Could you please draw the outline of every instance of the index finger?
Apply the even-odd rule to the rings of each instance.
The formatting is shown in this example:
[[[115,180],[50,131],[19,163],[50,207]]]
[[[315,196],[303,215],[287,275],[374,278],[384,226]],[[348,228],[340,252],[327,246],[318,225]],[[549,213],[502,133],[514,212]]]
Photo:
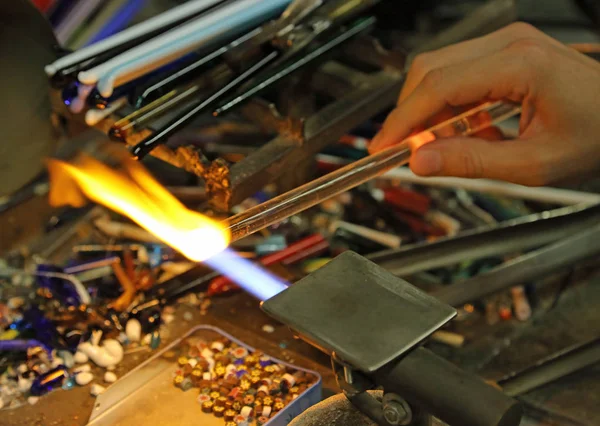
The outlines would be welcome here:
[[[544,72],[545,54],[534,41],[518,42],[510,47],[492,55],[459,64],[433,70],[426,75],[422,82],[405,101],[399,104],[386,120],[381,130],[370,145],[370,151],[374,152],[401,141],[411,133],[413,129],[447,106],[459,106],[491,99],[495,100],[506,99],[516,102],[521,102],[528,96],[533,96]]]

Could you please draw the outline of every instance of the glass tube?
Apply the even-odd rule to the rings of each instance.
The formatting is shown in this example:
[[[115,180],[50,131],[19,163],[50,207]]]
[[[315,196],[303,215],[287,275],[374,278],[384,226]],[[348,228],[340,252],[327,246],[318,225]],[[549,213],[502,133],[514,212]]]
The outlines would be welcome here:
[[[111,139],[118,141],[125,142],[127,138],[149,126],[154,121],[158,119],[162,116],[174,110],[185,102],[193,99],[199,93],[201,89],[199,85],[194,85],[185,89],[176,89],[172,91],[114,123],[109,132]]]
[[[408,163],[412,151],[426,143],[445,137],[470,135],[518,114],[521,110],[520,105],[501,102],[490,102],[481,105],[408,138],[400,143],[357,161],[252,208],[227,220],[231,241],[235,241],[309,208],[327,199],[357,186],[394,168]]]

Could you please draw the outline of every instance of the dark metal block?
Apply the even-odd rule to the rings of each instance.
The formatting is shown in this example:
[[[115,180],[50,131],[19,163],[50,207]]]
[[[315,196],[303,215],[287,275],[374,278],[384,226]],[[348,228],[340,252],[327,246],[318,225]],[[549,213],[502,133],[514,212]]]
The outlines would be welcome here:
[[[339,256],[322,268],[303,279],[287,290],[264,302],[262,306],[266,313],[288,325],[312,343],[328,352],[334,352],[338,358],[365,372],[372,372],[405,354],[454,317],[457,313],[454,309],[429,296],[407,282],[394,276],[372,262],[353,252],[347,252]]]

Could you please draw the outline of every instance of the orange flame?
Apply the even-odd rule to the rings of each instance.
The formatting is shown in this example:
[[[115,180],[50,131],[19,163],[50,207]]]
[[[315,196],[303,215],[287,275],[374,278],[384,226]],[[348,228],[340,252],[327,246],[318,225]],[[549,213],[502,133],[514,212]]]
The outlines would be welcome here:
[[[230,242],[230,234],[223,225],[199,213],[188,209],[183,205],[156,180],[149,173],[141,164],[127,157],[119,158],[122,166],[121,170],[115,170],[87,155],[82,154],[76,163],[68,163],[54,159],[47,162],[50,175],[50,187],[49,202],[55,206],[69,204],[75,206],[85,205],[86,198],[103,205],[127,217],[193,261],[203,261],[224,250]]]

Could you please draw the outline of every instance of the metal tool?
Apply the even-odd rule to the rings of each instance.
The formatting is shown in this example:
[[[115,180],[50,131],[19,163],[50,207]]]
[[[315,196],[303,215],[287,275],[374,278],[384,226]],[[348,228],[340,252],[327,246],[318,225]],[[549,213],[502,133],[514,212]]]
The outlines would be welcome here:
[[[600,339],[598,338],[567,348],[540,360],[535,364],[523,370],[509,374],[497,382],[506,394],[514,397],[522,395],[561,378],[596,364],[600,362]]]
[[[357,254],[346,252],[291,287],[261,304],[265,312],[295,330],[301,338],[332,356],[332,364],[338,383],[348,398],[359,405],[365,415],[383,425],[402,414],[397,404],[401,405],[405,413],[424,411],[452,425],[473,426],[518,426],[523,412],[518,403],[495,388],[435,355],[419,345],[431,334],[455,316],[455,311]],[[383,405],[365,392],[379,386],[384,388],[384,400]],[[425,424],[421,422],[391,423],[396,424]],[[399,409],[389,412],[392,406]]]
[[[433,293],[433,296],[453,306],[460,306],[466,303],[478,300],[486,296],[509,288],[515,285],[524,283],[547,276],[551,273],[576,263],[600,253],[600,226],[596,226],[579,232],[574,235],[537,250],[528,253],[503,264],[495,268],[464,281],[455,283]]]
[[[392,250],[388,250],[368,255],[369,259],[397,276],[407,276],[411,274],[459,263],[466,260],[517,252],[540,247],[569,237],[576,233],[586,230],[598,223],[600,216],[600,206],[584,207],[572,206],[527,216],[518,219],[502,222],[498,226],[484,227],[462,233],[453,238],[444,238],[432,243],[411,245]]]

